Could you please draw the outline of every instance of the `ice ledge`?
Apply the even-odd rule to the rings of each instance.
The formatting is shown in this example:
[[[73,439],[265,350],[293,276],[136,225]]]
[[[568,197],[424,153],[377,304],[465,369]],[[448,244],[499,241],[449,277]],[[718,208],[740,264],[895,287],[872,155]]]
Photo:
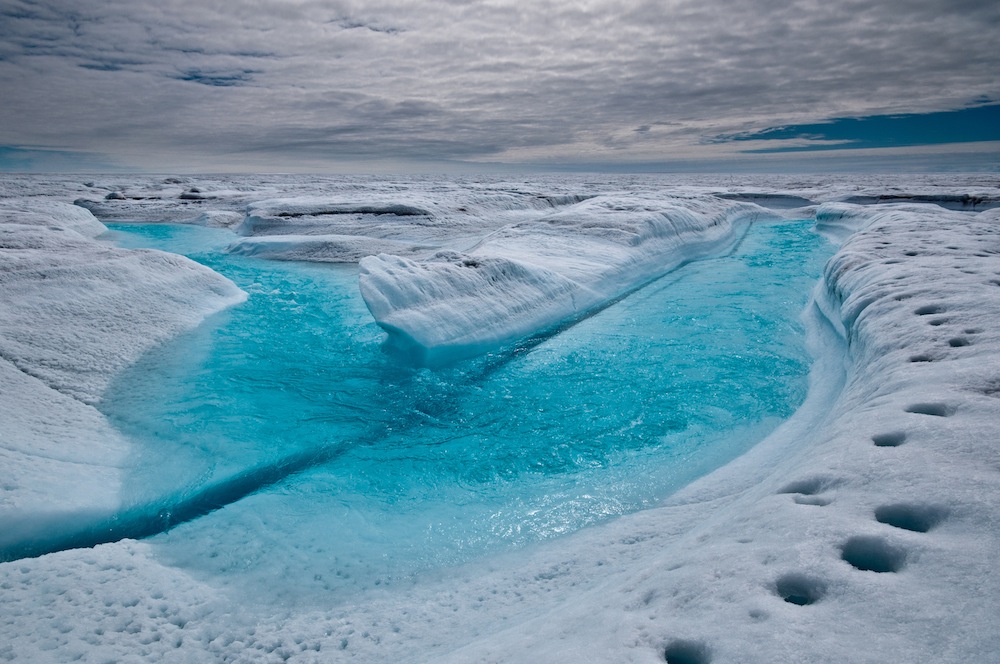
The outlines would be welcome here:
[[[778,216],[756,205],[725,201],[713,196],[598,196],[539,219],[519,223],[497,230],[467,252],[441,252],[423,261],[383,254],[360,260],[359,282],[362,295],[375,320],[389,334],[388,345],[420,363],[436,364],[479,354],[590,313],[686,262],[728,249],[740,238],[749,221]]]
[[[76,523],[92,516],[112,513],[118,506],[119,474],[130,446],[94,406],[115,375],[157,344],[198,325],[206,316],[245,299],[245,293],[227,279],[183,257],[160,252],[122,250],[93,239],[107,229],[86,210],[63,202],[0,200],[0,435],[0,550],[45,535],[47,524]]]

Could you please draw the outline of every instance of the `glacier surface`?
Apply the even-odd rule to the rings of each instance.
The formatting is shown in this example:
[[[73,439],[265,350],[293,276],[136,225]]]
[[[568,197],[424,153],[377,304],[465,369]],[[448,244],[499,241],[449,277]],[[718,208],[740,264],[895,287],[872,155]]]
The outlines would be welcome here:
[[[540,190],[569,212],[581,196],[695,197],[718,194],[767,206],[769,195],[782,215],[815,217],[818,229],[841,242],[806,313],[816,360],[807,403],[777,431],[745,454],[653,507],[555,540],[419,578],[410,585],[369,589],[348,606],[288,610],[234,602],[209,579],[196,578],[164,560],[149,542],[129,540],[0,563],[0,657],[16,661],[217,661],[652,662],[832,662],[991,661],[999,649],[1000,579],[994,565],[1000,546],[1000,457],[996,441],[1000,406],[1000,216],[988,203],[1000,199],[994,175],[878,177],[633,178],[584,176],[440,183],[434,180],[336,181],[288,177],[175,179],[109,177],[85,183],[72,176],[9,176],[0,181],[3,243],[0,350],[3,473],[0,517],[16,531],[42,512],[71,515],[74,509],[113,509],[117,470],[129,445],[93,406],[112,377],[144,351],[242,297],[238,289],[211,272],[176,257],[113,248],[92,239],[101,229],[66,203],[85,197],[101,219],[172,220],[231,226],[253,201],[317,196],[332,186],[359,199],[385,201],[402,189],[460,204],[434,215],[440,230],[401,240],[435,247],[433,251],[475,252],[474,224],[459,211],[472,195],[505,193],[524,203],[491,232],[553,214],[538,204]],[[453,243],[446,227],[454,217],[459,230]],[[398,240],[379,229],[367,237]],[[57,528],[66,523],[41,519],[34,522]],[[343,234],[332,226],[319,235]]]
[[[375,320],[389,333],[389,345],[426,364],[479,354],[588,313],[687,262],[734,245],[749,222],[776,216],[752,204],[729,204],[715,197],[659,197],[634,195],[630,197],[600,196],[553,213],[496,230],[465,252],[439,252],[424,260],[381,254],[360,260],[360,290]]]

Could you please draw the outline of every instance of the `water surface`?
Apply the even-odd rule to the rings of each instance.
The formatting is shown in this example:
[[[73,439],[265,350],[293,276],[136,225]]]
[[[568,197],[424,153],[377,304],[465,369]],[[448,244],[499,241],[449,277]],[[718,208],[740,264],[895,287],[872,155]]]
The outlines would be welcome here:
[[[345,602],[359,589],[401,582],[416,573],[563,534],[654,504],[693,479],[734,458],[788,417],[805,397],[808,362],[799,315],[831,249],[805,221],[755,224],[733,254],[689,264],[592,316],[541,341],[444,368],[407,368],[382,351],[383,334],[371,319],[357,290],[357,267],[263,261],[222,252],[234,236],[223,230],[167,225],[113,225],[122,246],[158,248],[190,256],[229,277],[250,294],[247,302],[207,321],[201,328],[157,350],[120,378],[105,401],[105,412],[137,443],[124,491],[130,504],[171,503],[237,476],[245,480],[235,503],[218,494],[223,507],[153,538],[163,557],[214,583],[284,602]]]

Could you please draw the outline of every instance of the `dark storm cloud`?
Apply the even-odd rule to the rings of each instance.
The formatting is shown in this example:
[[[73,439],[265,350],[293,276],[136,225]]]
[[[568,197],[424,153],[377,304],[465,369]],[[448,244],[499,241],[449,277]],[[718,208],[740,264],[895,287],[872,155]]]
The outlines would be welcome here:
[[[945,111],[1000,97],[1000,59],[990,37],[1000,29],[1000,4],[989,0],[863,2],[851,0],[688,0],[559,2],[503,0],[481,2],[385,0],[370,1],[252,0],[212,3],[189,0],[0,0],[0,143],[103,153],[141,167],[227,166],[231,156],[269,168],[346,159],[624,161],[715,155],[740,148],[710,143],[713,136],[757,133],[771,127],[817,123],[839,118]]]

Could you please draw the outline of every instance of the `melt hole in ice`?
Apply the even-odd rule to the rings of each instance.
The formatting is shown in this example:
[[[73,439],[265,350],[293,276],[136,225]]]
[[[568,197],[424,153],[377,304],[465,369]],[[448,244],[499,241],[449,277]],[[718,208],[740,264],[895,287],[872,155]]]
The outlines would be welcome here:
[[[971,343],[969,340],[961,337],[957,337],[949,340],[949,346],[954,347],[962,347],[970,345]]]
[[[810,605],[821,599],[826,591],[826,584],[818,579],[799,573],[788,573],[776,579],[775,588],[778,595],[786,602],[800,606]]]
[[[900,503],[880,506],[875,511],[875,519],[881,523],[899,528],[916,532],[928,532],[946,518],[948,510],[938,506],[907,504]]]
[[[928,402],[926,403],[918,403],[908,406],[905,411],[911,413],[940,417],[948,417],[954,414],[955,408],[946,404],[935,402]]]
[[[825,506],[830,504],[833,500],[818,496],[811,496],[797,495],[792,499],[796,504],[818,506]]]
[[[880,447],[894,447],[902,445],[906,440],[906,432],[896,431],[872,436],[872,440],[875,446]]]
[[[882,538],[874,536],[856,536],[847,540],[842,548],[842,559],[850,564],[858,570],[881,573],[896,572],[903,568],[906,557],[906,552],[890,544]]]
[[[944,306],[937,304],[933,304],[931,305],[927,305],[920,307],[914,311],[915,314],[920,316],[943,313],[947,310]]]
[[[669,664],[709,664],[711,661],[711,656],[709,648],[703,643],[689,640],[676,640],[668,644],[664,652],[665,661]]]
[[[832,478],[824,477],[813,477],[795,481],[788,484],[777,493],[782,494],[816,495],[835,486],[838,482]]]

